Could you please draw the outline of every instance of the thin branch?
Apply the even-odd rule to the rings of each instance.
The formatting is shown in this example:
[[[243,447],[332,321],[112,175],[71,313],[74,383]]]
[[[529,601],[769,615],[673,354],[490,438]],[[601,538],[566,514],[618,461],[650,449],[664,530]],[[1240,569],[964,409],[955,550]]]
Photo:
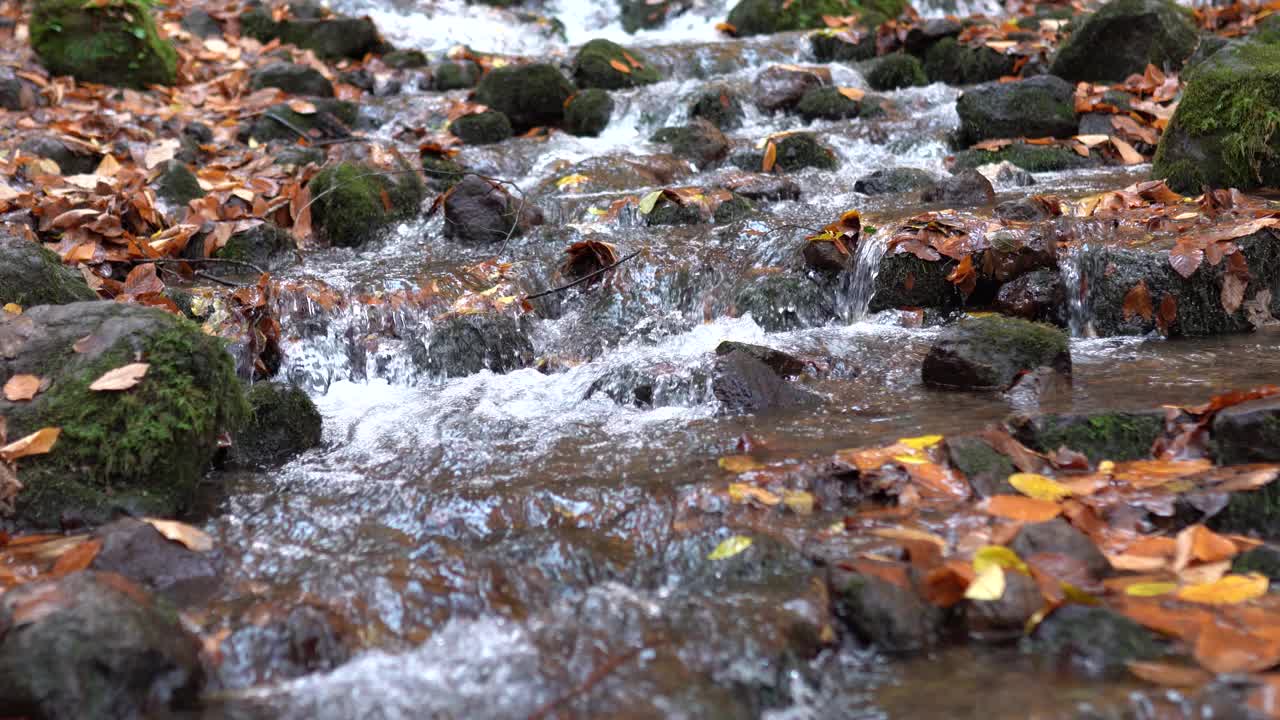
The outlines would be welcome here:
[[[139,260],[136,264],[152,263],[156,264],[175,263],[179,264],[183,263],[196,264],[224,264],[245,267],[253,270],[260,275],[266,273],[267,271],[254,264],[245,261],[223,258],[185,258],[176,257],[172,258],[154,258]]]
[[[568,284],[537,293],[533,295],[526,296],[525,300],[532,300],[552,294],[562,292],[592,279],[608,271],[637,256],[641,251],[637,250],[619,260],[612,264],[592,272]]]
[[[309,141],[313,139],[303,130],[284,118],[268,110],[264,112],[264,116],[282,125],[296,134],[301,138]]]

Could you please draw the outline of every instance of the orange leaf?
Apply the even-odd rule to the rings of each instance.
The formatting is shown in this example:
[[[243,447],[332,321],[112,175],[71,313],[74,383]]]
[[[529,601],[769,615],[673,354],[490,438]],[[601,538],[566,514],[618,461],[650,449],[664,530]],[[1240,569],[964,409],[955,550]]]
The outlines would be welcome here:
[[[996,495],[991,497],[984,503],[983,508],[988,514],[1024,522],[1045,522],[1061,515],[1062,509],[1057,503],[1021,496],[1004,495]]]
[[[1274,666],[1280,661],[1280,638],[1250,633],[1227,625],[1210,617],[1201,626],[1195,640],[1194,657],[1202,666],[1216,673],[1258,672]]]
[[[961,261],[946,278],[950,282],[960,290],[963,295],[967,297],[976,289],[977,273],[972,260],[972,255],[966,255]]]
[[[56,577],[62,576],[88,568],[96,557],[101,548],[102,542],[98,539],[91,539],[76,546],[59,557],[52,568],[51,574]]]
[[[1131,673],[1143,680],[1162,686],[1192,688],[1206,684],[1213,679],[1210,674],[1199,668],[1154,661],[1130,661],[1126,664]]]
[[[5,399],[12,402],[31,400],[39,391],[41,380],[38,376],[27,374],[20,374],[12,376],[5,384],[3,390]]]
[[[1152,321],[1154,311],[1149,290],[1144,280],[1139,280],[1124,297],[1122,307],[1123,316],[1126,321],[1135,316],[1140,316],[1145,321]]]
[[[92,383],[88,388],[93,391],[120,391],[129,389],[137,385],[146,374],[149,367],[149,363],[133,363],[116,368],[105,373]]]
[[[614,59],[609,61],[610,66],[616,70],[624,74],[631,74],[632,68],[624,62],[619,60]]]
[[[61,432],[61,428],[53,427],[46,427],[0,448],[0,459],[9,461],[28,456],[48,453],[56,442]]]
[[[1177,302],[1175,298],[1172,294],[1166,294],[1162,298],[1157,316],[1157,326],[1161,333],[1167,336],[1173,324],[1177,317]]]
[[[865,96],[865,91],[857,88],[849,87],[838,87],[837,90],[839,94],[854,102],[861,101]]]
[[[151,525],[159,532],[168,539],[179,543],[196,552],[210,552],[213,548],[213,542],[211,537],[203,531],[193,526],[181,522],[147,517],[143,520]]]
[[[777,149],[775,143],[770,141],[767,145],[765,150],[762,167],[763,172],[768,173],[772,171],[776,162]]]
[[[1110,140],[1112,144],[1120,154],[1122,162],[1126,165],[1135,165],[1145,162],[1145,158],[1139,153],[1127,142],[1113,135]]]
[[[1199,523],[1185,529],[1177,534],[1174,567],[1175,572],[1182,572],[1193,560],[1204,563],[1212,563],[1232,558],[1238,553],[1237,545],[1229,539],[1212,531]]]

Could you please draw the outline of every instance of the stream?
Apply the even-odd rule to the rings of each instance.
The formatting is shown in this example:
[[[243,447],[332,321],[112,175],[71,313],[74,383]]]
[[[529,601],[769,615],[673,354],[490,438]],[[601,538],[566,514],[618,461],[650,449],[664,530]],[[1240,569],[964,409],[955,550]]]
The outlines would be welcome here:
[[[919,366],[937,330],[913,325],[899,312],[867,313],[877,248],[867,242],[832,323],[785,330],[735,310],[735,296],[757,269],[794,264],[802,237],[852,208],[876,226],[931,208],[890,195],[869,198],[853,191],[855,180],[877,169],[910,165],[943,174],[959,89],[937,84],[887,94],[903,111],[899,119],[816,122],[811,127],[839,156],[839,170],[794,172],[801,199],[764,203],[765,213],[737,224],[649,228],[631,219],[596,224],[591,210],[656,188],[640,184],[582,193],[553,184],[588,159],[666,152],[648,139],[658,128],[685,123],[689,96],[711,82],[747,92],[757,71],[771,63],[808,62],[800,34],[728,40],[713,28],[728,10],[720,0],[699,2],[658,29],[627,35],[611,2],[552,0],[534,11],[563,23],[563,37],[506,10],[452,0],[340,0],[335,10],[370,15],[395,45],[438,54],[463,43],[481,51],[560,60],[595,36],[642,48],[667,80],[612,94],[617,108],[607,129],[596,139],[559,134],[462,149],[463,165],[513,182],[546,212],[547,224],[496,249],[445,242],[440,216],[405,223],[372,248],[316,250],[285,279],[324,285],[346,299],[469,285],[478,264],[497,259],[522,294],[552,288],[567,245],[585,239],[614,243],[620,256],[640,252],[601,283],[553,296],[549,317],[521,320],[544,367],[440,379],[418,371],[409,357],[449,302],[318,305],[301,294],[282,298],[283,376],[308,388],[325,418],[325,442],[280,469],[221,475],[229,497],[208,522],[231,578],[213,615],[250,618],[256,605],[310,604],[340,617],[354,653],[345,663],[297,678],[263,675],[239,647],[240,629],[223,644],[225,677],[204,717],[351,719],[585,717],[646,718],[1140,718],[1201,716],[1191,700],[1130,682],[1088,683],[1037,666],[1014,648],[971,645],[904,660],[814,635],[829,610],[807,538],[842,519],[840,508],[754,519],[711,493],[726,481],[717,459],[747,451],[763,461],[810,457],[915,435],[973,430],[1023,408],[1002,395],[935,391],[921,385]],[[1082,411],[1202,402],[1217,392],[1269,382],[1280,335],[1274,332],[1184,340],[1087,337],[1088,307],[1072,316],[1073,383],[1039,403],[1044,411]],[[716,346],[728,339],[829,359],[822,372],[801,380],[822,399],[817,407],[747,416],[722,415],[708,380]],[[390,141],[402,127],[439,125],[449,103],[467,95],[406,90],[363,109],[385,120],[378,135]],[[1037,175],[1034,188],[996,187],[999,201],[1041,192],[1076,197],[1146,179],[1145,166]],[[764,115],[749,106],[743,126],[727,134],[742,142],[801,127],[798,117]],[[746,561],[716,565],[706,554],[755,522],[759,535]],[[916,6],[925,15],[993,11],[981,3]],[[831,64],[837,86],[867,87],[855,69]],[[719,170],[680,179],[678,184],[714,186]],[[1063,263],[1064,273],[1095,272],[1079,259]],[[642,385],[651,402],[629,401]]]

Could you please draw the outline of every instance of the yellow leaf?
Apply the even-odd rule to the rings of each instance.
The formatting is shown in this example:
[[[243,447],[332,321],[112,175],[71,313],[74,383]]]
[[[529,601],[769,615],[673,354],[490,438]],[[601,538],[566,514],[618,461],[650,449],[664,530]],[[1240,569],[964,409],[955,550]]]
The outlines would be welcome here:
[[[193,526],[181,522],[147,517],[143,519],[168,539],[179,543],[196,552],[210,552],[213,548],[213,542],[211,537],[203,531]]]
[[[865,91],[857,88],[849,87],[838,87],[837,90],[839,94],[850,100],[857,102],[862,100],[865,96]]]
[[[0,459],[11,461],[22,457],[48,453],[57,441],[62,429],[55,427],[46,427],[0,448]]]
[[[741,553],[751,546],[753,540],[749,537],[743,536],[732,536],[719,544],[708,556],[708,560],[719,560],[729,558]]]
[[[943,440],[943,435],[927,435],[916,437],[899,439],[898,443],[917,450],[922,450],[935,445]]]
[[[136,386],[145,375],[149,367],[149,363],[132,363],[109,371],[105,373],[90,385],[89,389],[93,391],[121,391]]]
[[[1172,582],[1149,582],[1147,583],[1137,583],[1126,587],[1124,591],[1127,595],[1138,597],[1152,597],[1170,594],[1177,589],[1177,584]]]
[[[978,573],[977,577],[971,582],[965,592],[964,597],[971,600],[995,601],[1001,598],[1005,589],[1005,581],[1004,570],[1001,566],[992,564]]]
[[[815,499],[811,492],[804,491],[788,491],[783,493],[783,503],[794,512],[798,514],[804,515],[813,514],[815,503]]]
[[[1017,571],[1026,574],[1031,573],[1028,567],[1014,551],[1006,547],[997,545],[987,545],[975,552],[972,565],[975,571],[980,574],[989,567],[994,566]]]
[[[931,462],[928,458],[918,455],[904,454],[894,455],[892,459],[897,462],[909,465],[917,465],[926,464]]]
[[[773,506],[778,504],[782,501],[777,495],[763,488],[745,483],[731,483],[728,490],[731,501],[738,503],[745,503],[753,499],[767,506]]]
[[[652,211],[658,201],[662,196],[662,190],[657,190],[648,194],[641,199],[638,206],[638,211],[642,214],[646,215]]]
[[[22,306],[16,303],[7,303],[3,306],[3,310],[8,313],[13,314],[21,314],[23,310]]]
[[[562,190],[566,188],[571,188],[588,181],[589,177],[583,174],[574,173],[561,178],[556,181],[557,188]]]
[[[1257,573],[1251,573],[1247,575],[1230,574],[1214,582],[1184,587],[1177,592],[1177,597],[1186,601],[1210,604],[1237,604],[1260,597],[1266,594],[1269,584],[1267,577]]]
[[[720,468],[729,472],[738,473],[742,473],[761,469],[765,466],[759,462],[754,458],[748,455],[733,455],[721,457],[718,462]]]
[[[771,172],[775,166],[777,154],[777,148],[775,143],[770,140],[766,146],[762,164],[762,172],[767,173]]]
[[[1070,496],[1071,491],[1056,481],[1043,475],[1032,473],[1016,473],[1009,476],[1008,481],[1013,487],[1026,496],[1045,501],[1056,502]]]

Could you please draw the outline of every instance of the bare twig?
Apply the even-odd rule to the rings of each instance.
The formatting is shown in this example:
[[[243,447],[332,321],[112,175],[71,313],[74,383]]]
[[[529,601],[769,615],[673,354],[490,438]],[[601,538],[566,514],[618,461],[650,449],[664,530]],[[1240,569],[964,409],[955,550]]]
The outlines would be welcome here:
[[[592,279],[616,267],[640,254],[639,249],[624,257],[610,265],[599,269],[565,285],[537,293],[533,295],[526,296],[525,300],[532,300],[552,294],[562,292]]]
[[[172,258],[154,258],[138,260],[137,264],[151,263],[156,264],[162,264],[173,263],[180,264],[184,263],[195,264],[222,264],[246,267],[254,271],[260,275],[266,273],[267,271],[254,264],[244,261],[225,258],[188,258],[174,257]]]

